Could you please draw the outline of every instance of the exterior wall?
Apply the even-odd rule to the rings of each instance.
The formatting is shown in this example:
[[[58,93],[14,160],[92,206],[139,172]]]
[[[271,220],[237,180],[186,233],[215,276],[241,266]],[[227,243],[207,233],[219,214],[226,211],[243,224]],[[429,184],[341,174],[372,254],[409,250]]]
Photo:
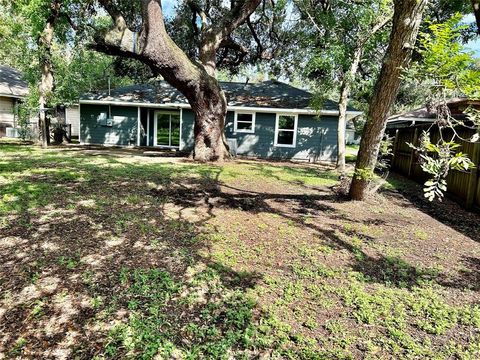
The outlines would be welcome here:
[[[79,106],[77,105],[73,105],[67,108],[66,109],[66,123],[71,125],[72,136],[79,136],[80,130],[79,126],[80,124],[80,113]]]
[[[237,154],[251,157],[300,160],[313,162],[322,161],[335,161],[337,156],[337,117],[323,117],[319,119],[312,115],[299,115],[298,119],[296,143],[296,148],[274,146],[276,113],[256,113],[255,128],[255,133],[234,133],[234,112],[228,112],[225,127],[226,138],[235,138],[237,142]],[[112,127],[101,126],[98,119],[101,112],[108,112],[108,106],[98,105],[81,105],[80,139],[82,143],[89,143],[115,145],[136,145],[138,108],[134,107],[111,106],[112,116],[127,116],[126,120],[114,123]],[[194,115],[191,110],[183,109],[182,113],[180,150],[189,152],[194,149]],[[154,133],[154,108],[142,111],[141,145],[152,146]],[[148,110],[150,114],[148,123],[146,118]]]
[[[14,98],[6,97],[0,97],[0,138],[6,135],[5,127],[14,127],[14,116],[13,112],[14,108]]]
[[[337,154],[337,136],[336,132],[337,120],[335,117],[323,117],[319,119],[312,115],[299,115],[298,119],[296,145],[294,148],[286,147],[274,146],[276,114],[272,113],[256,113],[255,128],[255,133],[234,133],[234,112],[228,112],[225,130],[227,138],[235,138],[237,141],[237,154],[241,155],[264,158],[285,159],[301,160],[314,162],[321,161],[335,161]]]
[[[180,150],[185,151],[192,151],[194,148],[194,127],[195,117],[192,111],[187,109],[183,109],[182,112],[181,138],[180,146]]]
[[[346,129],[346,144],[349,145],[356,145],[360,144],[361,138],[359,135],[356,139],[355,136],[355,130],[353,129]]]
[[[89,105],[81,104],[80,129],[80,139],[81,143],[90,144],[121,145],[136,145],[137,139],[137,127],[138,107],[116,106],[111,106],[110,109],[113,120],[112,126],[106,126],[102,124],[101,117],[102,113],[109,117],[109,105]]]

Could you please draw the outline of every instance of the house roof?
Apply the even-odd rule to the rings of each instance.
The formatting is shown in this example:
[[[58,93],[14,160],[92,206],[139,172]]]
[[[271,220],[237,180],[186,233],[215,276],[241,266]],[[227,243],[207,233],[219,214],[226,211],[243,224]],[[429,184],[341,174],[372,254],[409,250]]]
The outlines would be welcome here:
[[[313,95],[309,92],[275,80],[271,80],[258,83],[219,82],[226,95],[227,101],[227,106],[232,107],[264,108],[287,109],[294,109],[315,110],[310,106]],[[187,99],[177,90],[164,81],[159,81],[153,84],[133,85],[111,90],[109,95],[107,91],[86,94],[81,97],[80,102],[121,102],[151,104],[169,104],[188,105]],[[324,102],[323,110],[330,111],[338,111],[338,103],[328,100]],[[351,108],[348,110],[355,113],[355,109]]]
[[[391,116],[387,122],[387,127],[391,128],[408,126],[425,123],[432,123],[437,119],[436,107],[432,106],[431,108],[423,107]],[[463,111],[469,106],[473,106],[480,109],[480,100],[473,100],[465,98],[454,98],[447,101],[447,104],[453,117],[459,120],[464,120],[466,117]]]
[[[0,66],[0,96],[14,97],[18,98],[26,96],[28,92],[28,85],[26,81],[22,80],[22,74],[17,70],[13,68],[6,66]]]

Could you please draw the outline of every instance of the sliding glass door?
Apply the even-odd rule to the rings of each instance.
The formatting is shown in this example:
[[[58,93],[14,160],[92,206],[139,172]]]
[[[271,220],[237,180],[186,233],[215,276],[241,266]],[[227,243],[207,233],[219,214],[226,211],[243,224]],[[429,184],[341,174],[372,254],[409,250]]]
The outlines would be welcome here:
[[[154,146],[179,147],[180,143],[180,114],[178,111],[174,112],[160,111],[155,111],[155,132],[156,136]]]

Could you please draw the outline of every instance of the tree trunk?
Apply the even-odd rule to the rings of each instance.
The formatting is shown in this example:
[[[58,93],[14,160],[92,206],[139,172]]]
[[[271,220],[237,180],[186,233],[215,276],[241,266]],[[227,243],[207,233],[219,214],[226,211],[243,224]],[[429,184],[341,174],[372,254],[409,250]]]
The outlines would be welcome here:
[[[51,50],[54,33],[54,26],[60,12],[61,4],[58,0],[52,0],[50,4],[50,13],[46,20],[45,26],[37,41],[39,49],[39,68],[41,76],[41,80],[39,86],[39,134],[42,147],[46,148],[49,143],[49,136],[46,115],[46,109],[49,104],[49,100],[54,88],[54,81],[53,70],[51,60]]]
[[[480,34],[480,0],[471,0],[473,9],[473,12],[476,20],[477,26],[477,33]]]
[[[345,75],[341,87],[340,91],[339,108],[339,116],[337,134],[338,157],[337,158],[337,170],[343,174],[345,170],[346,159],[346,116],[347,108],[349,93],[349,85]]]
[[[389,112],[397,95],[401,81],[400,77],[404,68],[408,66],[421,22],[428,0],[395,0],[393,24],[389,45],[385,56],[380,74],[376,84],[372,98],[369,104],[369,110],[367,116],[367,121],[364,129],[356,164],[355,172],[350,189],[350,197],[354,200],[363,200],[366,196],[368,184],[373,175],[379,151],[380,144],[384,133]]]
[[[53,90],[54,82],[51,60],[51,48],[54,32],[54,25],[55,17],[51,16],[47,21],[46,25],[38,41],[40,49],[40,55],[39,64],[41,76],[41,80],[39,86],[39,136],[42,147],[47,147],[49,134],[47,130],[46,111],[49,96]]]
[[[209,83],[209,85],[203,86],[199,86],[199,90],[192,94],[188,94],[189,101],[195,114],[194,139],[195,139],[194,154],[194,159],[201,162],[212,161],[222,161],[230,156],[229,154],[225,139],[224,130],[225,119],[227,111],[227,104],[225,96],[217,81],[209,75],[205,74],[203,76],[202,83]]]
[[[337,135],[338,149],[337,168],[342,174],[345,170],[346,142],[346,138],[347,108],[351,90],[351,85],[356,75],[363,53],[363,46],[361,45],[355,49],[353,56],[353,60],[347,73],[344,75],[341,87],[339,105],[339,117]]]
[[[357,39],[357,44],[354,49],[352,62],[347,72],[343,77],[340,91],[339,108],[339,119],[337,133],[338,152],[337,165],[337,170],[343,173],[345,169],[346,143],[345,145],[346,138],[347,108],[351,90],[351,86],[355,78],[362,59],[365,46],[368,40],[386,25],[391,19],[390,17],[386,17],[378,23],[374,25],[370,32],[362,36]]]

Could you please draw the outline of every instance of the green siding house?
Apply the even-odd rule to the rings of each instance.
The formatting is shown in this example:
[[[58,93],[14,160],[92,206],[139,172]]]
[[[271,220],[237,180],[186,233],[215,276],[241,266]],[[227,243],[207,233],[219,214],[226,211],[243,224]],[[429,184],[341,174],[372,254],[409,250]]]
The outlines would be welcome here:
[[[335,161],[337,157],[337,136],[338,104],[328,100],[321,111],[317,111],[310,107],[313,94],[278,81],[267,81],[254,84],[224,82],[220,83],[227,97],[228,107],[225,128],[226,137],[234,155],[272,159],[288,159],[314,162],[323,161]],[[183,95],[165,82],[161,81],[154,84],[130,86],[109,91],[84,95],[80,100],[80,143],[85,144],[93,144],[177,149],[184,152],[190,152],[194,145],[194,115]],[[350,108],[347,115],[350,119],[361,114]]]

